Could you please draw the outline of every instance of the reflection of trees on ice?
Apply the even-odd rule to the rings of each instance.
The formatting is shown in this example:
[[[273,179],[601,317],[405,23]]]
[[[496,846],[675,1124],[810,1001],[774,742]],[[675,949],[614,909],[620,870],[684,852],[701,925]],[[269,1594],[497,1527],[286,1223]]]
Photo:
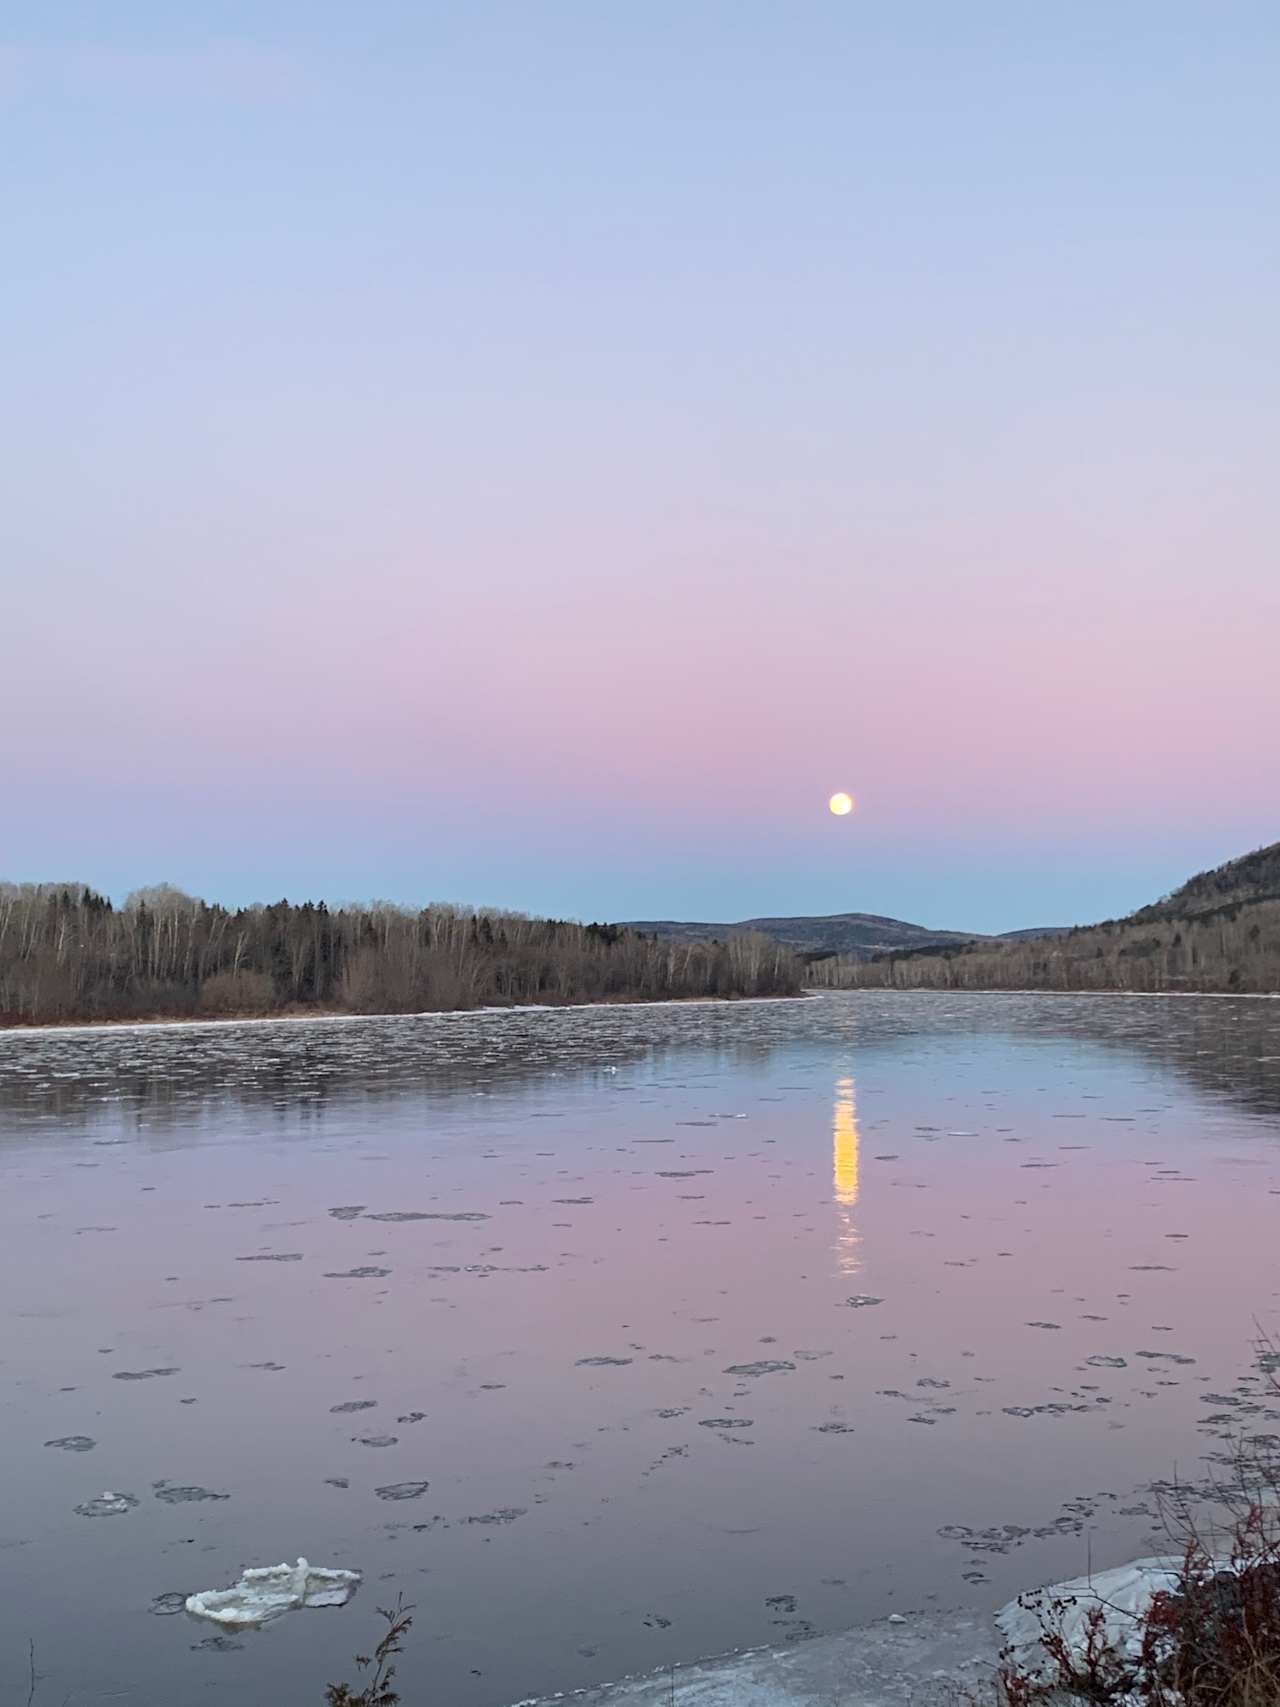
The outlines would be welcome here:
[[[843,1275],[855,1274],[862,1267],[859,1252],[861,1241],[852,1212],[859,1198],[859,1134],[856,1109],[854,1079],[850,1076],[844,1076],[835,1081],[832,1133],[833,1151],[833,1194],[838,1213],[835,1251],[838,1271]]]

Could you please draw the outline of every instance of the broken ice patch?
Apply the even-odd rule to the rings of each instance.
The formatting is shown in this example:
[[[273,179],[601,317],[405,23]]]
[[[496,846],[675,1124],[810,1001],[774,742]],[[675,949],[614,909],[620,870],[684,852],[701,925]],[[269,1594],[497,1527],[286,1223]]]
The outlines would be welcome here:
[[[185,1608],[192,1615],[226,1627],[253,1627],[262,1625],[290,1611],[343,1605],[349,1600],[362,1579],[359,1572],[318,1568],[301,1558],[293,1565],[244,1569],[239,1580],[228,1589],[203,1591],[187,1596]]]

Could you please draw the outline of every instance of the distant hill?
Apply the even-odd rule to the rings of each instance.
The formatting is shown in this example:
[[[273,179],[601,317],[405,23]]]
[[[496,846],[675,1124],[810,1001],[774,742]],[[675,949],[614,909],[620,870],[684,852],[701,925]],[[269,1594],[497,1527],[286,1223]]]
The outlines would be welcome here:
[[[728,923],[665,920],[627,921],[623,928],[667,939],[688,942],[726,939],[748,933],[760,933],[806,957],[843,954],[866,960],[879,953],[949,944],[965,944],[978,940],[973,933],[936,930],[888,917],[863,913],[845,913],[823,916],[763,917]]]
[[[832,988],[874,987],[969,990],[1023,989],[1216,992],[1261,994],[1280,992],[1280,842],[1194,876],[1168,896],[1121,919],[1035,935],[1025,932],[963,943],[920,944],[879,953],[869,963],[864,955],[841,955],[810,965],[810,982]]]

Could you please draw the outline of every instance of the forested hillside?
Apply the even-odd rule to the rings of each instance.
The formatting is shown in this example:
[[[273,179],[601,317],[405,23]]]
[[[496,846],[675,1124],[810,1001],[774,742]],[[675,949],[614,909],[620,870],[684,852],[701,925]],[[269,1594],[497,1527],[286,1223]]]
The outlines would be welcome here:
[[[439,906],[412,911],[387,904],[331,909],[322,904],[282,902],[232,911],[166,887],[136,892],[121,908],[83,886],[0,884],[0,1025],[161,1017],[231,1016],[314,1011],[394,1013],[536,1003],[793,994],[799,989],[800,965],[788,951],[761,935],[741,936],[723,944],[658,942],[617,926],[574,923]]]
[[[1191,991],[1258,994],[1280,992],[1280,844],[1275,844],[1193,878],[1168,897],[1125,918],[1032,939],[978,942],[905,953],[881,954],[868,963],[840,955],[814,964],[807,973],[809,985],[833,988],[881,988],[1114,990],[1140,992]]]
[[[1196,875],[1162,900],[1139,910],[1131,917],[1140,921],[1159,918],[1188,917],[1243,901],[1280,900],[1280,843],[1275,843]]]

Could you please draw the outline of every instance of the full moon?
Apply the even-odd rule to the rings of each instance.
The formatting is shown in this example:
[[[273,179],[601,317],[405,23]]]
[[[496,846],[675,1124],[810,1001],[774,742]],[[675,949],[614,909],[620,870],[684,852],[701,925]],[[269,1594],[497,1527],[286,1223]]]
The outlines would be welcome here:
[[[854,799],[849,793],[841,791],[836,793],[831,796],[828,803],[830,812],[837,816],[845,816],[854,810]]]

